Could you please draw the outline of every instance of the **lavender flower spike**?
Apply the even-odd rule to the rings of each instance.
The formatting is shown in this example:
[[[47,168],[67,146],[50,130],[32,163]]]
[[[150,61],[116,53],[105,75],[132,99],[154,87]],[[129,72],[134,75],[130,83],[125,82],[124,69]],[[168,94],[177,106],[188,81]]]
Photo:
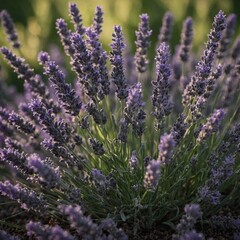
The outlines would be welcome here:
[[[122,31],[120,26],[115,26],[114,29],[114,33],[111,35],[113,36],[112,41],[113,41],[111,45],[110,46],[112,47],[112,51],[109,53],[111,54],[110,61],[113,67],[111,75],[113,83],[115,84],[117,88],[116,92],[119,99],[123,99],[127,98],[128,94],[127,84],[126,81],[124,73],[123,60],[123,55],[122,57],[123,50],[125,46],[123,40]]]
[[[97,6],[95,12],[95,14],[93,22],[93,27],[94,31],[97,33],[98,37],[102,31],[103,17],[103,12],[101,7],[99,6]]]
[[[85,28],[83,26],[82,21],[82,17],[80,13],[76,3],[70,3],[69,6],[69,14],[71,18],[74,25],[75,31],[81,35],[83,35],[85,32]]]
[[[138,167],[138,159],[136,155],[136,151],[134,150],[132,153],[131,158],[129,160],[129,164],[132,171],[136,171]]]
[[[160,162],[155,160],[151,160],[147,167],[147,170],[144,179],[144,184],[145,188],[146,188],[150,190],[154,191],[158,183],[159,179],[161,175],[161,173],[160,168],[161,164]]]
[[[180,236],[181,236],[188,233],[193,230],[195,224],[200,217],[201,219],[202,213],[198,204],[187,204],[184,209],[185,213],[182,217],[179,224],[177,226],[177,231]],[[177,239],[179,238],[175,238],[173,239]],[[178,239],[182,239],[184,238],[180,238]],[[196,239],[198,239],[197,237]]]
[[[158,38],[158,47],[161,43],[166,42],[168,45],[171,37],[173,25],[173,20],[174,22],[173,16],[170,12],[166,12],[164,15],[162,22],[162,26],[160,30],[160,32]]]
[[[2,230],[0,230],[0,239],[9,240],[19,240],[19,238],[11,235],[6,232]]]
[[[199,62],[196,67],[196,71],[194,75],[192,77],[190,82],[185,89],[183,96],[183,104],[188,106],[195,96],[201,96],[205,91],[206,86],[207,84],[207,80],[210,75],[212,71],[212,66],[215,59],[216,52],[220,41],[221,39],[222,33],[225,27],[225,16],[223,12],[224,11],[219,11],[219,13],[215,16],[213,24],[213,27],[209,35],[209,37],[208,41],[206,45],[206,48]],[[194,105],[195,101],[192,101],[191,105]]]
[[[56,225],[57,226],[52,227],[48,225],[43,225],[39,222],[34,222],[30,221],[27,225],[26,223],[27,234],[30,236],[35,235],[36,239],[41,240],[53,239],[66,240],[75,240],[77,239],[70,234],[70,233],[65,230],[63,230],[60,226]]]
[[[138,83],[130,88],[128,98],[127,96],[126,106],[124,109],[124,115],[126,122],[132,124],[132,125],[134,132],[135,133],[139,136],[141,136],[143,134],[144,128],[144,122],[146,115],[142,108],[143,108],[144,104],[142,101],[142,90],[141,85],[142,84]]]
[[[59,68],[54,61],[50,61],[50,58],[47,52],[40,52],[39,56],[39,60],[40,64],[43,64],[45,72],[44,72],[48,77],[49,75],[49,80],[53,83],[57,93],[59,99],[62,101],[63,105],[67,112],[73,116],[77,116],[79,113],[82,106],[82,103],[79,97],[73,88],[72,90],[70,85],[66,83],[64,74]]]
[[[6,182],[0,182],[0,194],[3,196],[5,196],[12,200],[14,200],[20,203],[22,208],[27,210],[42,211],[43,211],[44,207],[46,210],[46,204],[44,200],[40,197],[36,195],[36,193],[26,188],[22,187],[18,184],[17,185],[13,185],[8,181],[4,181]]]
[[[227,53],[227,49],[232,37],[234,33],[234,28],[236,24],[236,20],[237,18],[235,14],[231,14],[227,17],[226,22],[226,27],[223,33],[223,36],[220,42],[218,57],[218,59],[221,59],[225,57]]]
[[[222,109],[218,109],[213,112],[213,113],[207,120],[206,124],[203,125],[200,132],[199,133],[198,138],[197,136],[197,141],[200,142],[205,141],[213,132],[217,132],[217,131],[219,128],[221,122],[225,115],[225,111]]]
[[[10,124],[16,127],[16,129],[28,135],[29,134],[34,134],[35,132],[35,126],[30,122],[22,117],[16,113],[15,112],[11,112],[8,119]]]
[[[2,10],[0,13],[0,20],[4,28],[7,35],[8,35],[8,39],[12,44],[13,48],[17,48],[16,49],[20,48],[20,44],[18,40],[18,36],[12,19],[9,14],[6,10]]]
[[[171,74],[171,72],[169,62],[169,48],[165,43],[161,43],[157,51],[156,62],[157,79],[154,81],[152,81],[153,89],[152,101],[154,108],[154,113],[153,113],[156,119],[157,123],[157,128],[160,128],[162,124],[163,118],[171,113],[172,108],[172,104],[169,99],[169,81]]]
[[[70,38],[72,33],[71,32],[68,28],[67,24],[64,19],[60,18],[61,19],[57,19],[56,24],[56,28],[61,40],[63,46],[66,53],[67,54],[72,57],[73,57],[74,52],[74,48],[72,47]]]
[[[100,235],[100,233],[97,225],[94,223],[93,222],[90,217],[85,217],[83,214],[81,207],[77,205],[78,206],[70,206],[72,205],[66,206],[63,205],[59,207],[61,212],[65,215],[66,215],[71,227],[77,230],[78,234],[83,238],[81,239],[98,239],[94,237],[96,237]],[[89,237],[87,238],[84,237]]]
[[[183,62],[187,62],[189,58],[189,50],[190,52],[193,36],[193,22],[191,17],[188,17],[185,21],[183,25],[183,28],[181,36],[181,43],[179,51],[179,56],[182,61]]]
[[[31,168],[38,174],[40,183],[47,187],[52,188],[58,186],[60,181],[60,176],[58,172],[58,169],[54,169],[42,161],[40,157],[36,154],[31,154],[31,155],[27,157],[28,165]]]
[[[161,162],[164,165],[168,165],[170,162],[173,152],[174,146],[175,148],[176,143],[172,134],[166,134],[161,137],[159,147],[158,146],[159,152],[158,158],[157,160]]]
[[[141,20],[138,27],[138,31],[136,31],[137,40],[135,41],[136,47],[135,61],[136,67],[138,72],[142,73],[146,71],[147,69],[148,60],[147,59],[147,52],[148,48],[150,45],[149,37],[151,36],[152,32],[149,27],[149,17],[147,14],[143,14],[141,15],[140,16],[140,20]]]
[[[68,123],[66,123],[62,121],[57,121],[55,120],[51,110],[48,110],[44,105],[39,99],[35,99],[30,103],[30,107],[34,114],[34,115],[38,121],[39,122],[44,126],[44,130],[57,142],[62,144],[67,143],[68,143],[69,137],[71,130],[67,124]]]

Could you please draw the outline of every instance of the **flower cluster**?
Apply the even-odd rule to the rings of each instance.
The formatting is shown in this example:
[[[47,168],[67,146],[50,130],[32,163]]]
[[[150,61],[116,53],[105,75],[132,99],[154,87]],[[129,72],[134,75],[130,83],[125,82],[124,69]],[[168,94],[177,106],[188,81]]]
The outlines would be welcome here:
[[[23,92],[15,92],[14,97],[8,97],[13,90],[0,80],[0,239],[65,239],[112,240],[143,239],[138,233],[151,231],[156,227],[176,226],[173,239],[204,239],[204,229],[200,230],[199,219],[210,226],[209,219],[213,219],[216,223],[219,209],[239,210],[239,198],[240,126],[239,122],[240,42],[239,38],[232,44],[236,16],[232,14],[226,17],[222,10],[216,16],[203,53],[200,58],[192,53],[191,47],[194,41],[193,20],[190,16],[184,21],[179,46],[173,51],[170,46],[173,23],[173,15],[169,12],[164,15],[156,49],[155,66],[152,70],[148,53],[152,31],[150,27],[150,17],[146,14],[140,15],[140,22],[136,31],[136,54],[125,54],[126,41],[123,36],[123,29],[118,25],[114,26],[109,52],[105,51],[99,37],[103,30],[103,11],[100,6],[96,7],[92,25],[88,27],[83,25],[83,19],[76,3],[70,3],[69,7],[70,25],[62,18],[56,20],[56,28],[65,54],[69,59],[71,70],[63,65],[63,54],[57,54],[60,50],[49,46],[49,52],[41,51],[38,56],[38,61],[43,69],[42,73],[36,74],[34,69],[21,57],[21,51],[15,52],[20,46],[15,28],[9,15],[5,10],[1,11],[0,19],[12,48],[3,45],[0,50],[4,58],[23,82]],[[220,221],[235,225],[240,223],[234,216],[231,221],[225,218]]]

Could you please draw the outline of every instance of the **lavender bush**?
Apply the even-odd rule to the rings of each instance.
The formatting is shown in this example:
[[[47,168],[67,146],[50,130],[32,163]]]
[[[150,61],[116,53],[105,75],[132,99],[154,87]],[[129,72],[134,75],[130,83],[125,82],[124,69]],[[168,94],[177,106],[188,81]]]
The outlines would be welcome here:
[[[0,170],[0,206],[2,210],[0,224],[0,235],[7,239],[115,239],[128,239],[126,232],[131,236],[136,235],[143,229],[150,231],[158,226],[172,227],[175,231],[172,239],[204,239],[204,234],[194,229],[199,222],[208,222],[211,217],[216,217],[220,209],[230,208],[234,211],[239,208],[239,160],[240,142],[239,105],[240,55],[239,38],[232,44],[236,16],[232,14],[228,17],[221,11],[216,15],[204,50],[199,59],[191,52],[193,37],[193,20],[189,16],[184,23],[179,45],[173,53],[169,46],[172,32],[173,16],[168,12],[164,17],[156,48],[155,67],[151,72],[148,66],[149,60],[147,54],[150,43],[151,32],[148,14],[142,14],[136,36],[136,54],[131,58],[132,64],[125,66],[130,60],[124,58],[126,45],[121,26],[113,26],[111,49],[108,54],[103,48],[99,39],[103,28],[103,12],[100,6],[96,8],[93,24],[89,27],[83,26],[81,13],[75,3],[69,5],[69,13],[73,28],[67,25],[64,19],[57,19],[56,27],[64,50],[76,79],[69,79],[68,68],[63,65],[63,55],[59,54],[57,59],[52,52],[40,51],[38,60],[43,69],[43,74],[36,74],[20,55],[20,42],[11,18],[5,10],[0,13],[1,22],[9,39],[11,48],[2,45],[0,49],[3,56],[24,83],[24,92],[9,98],[10,88],[6,86],[2,78],[0,82],[0,129]],[[16,215],[26,213],[24,219],[16,221]],[[7,215],[2,209],[10,209]],[[134,68],[126,70],[130,65]]]

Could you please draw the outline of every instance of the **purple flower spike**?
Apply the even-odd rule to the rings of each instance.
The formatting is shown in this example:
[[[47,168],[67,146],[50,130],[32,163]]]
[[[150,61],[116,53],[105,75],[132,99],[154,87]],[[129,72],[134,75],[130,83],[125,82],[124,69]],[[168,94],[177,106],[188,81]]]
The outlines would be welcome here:
[[[172,33],[174,19],[172,13],[168,12],[167,11],[164,15],[162,22],[162,26],[160,30],[160,32],[158,38],[158,47],[161,43],[165,42],[166,44],[170,44],[169,43]]]
[[[57,19],[56,24],[56,28],[61,40],[62,44],[67,55],[73,57],[74,51],[74,49],[72,45],[71,46],[71,42],[70,38],[72,33],[71,32],[68,28],[67,24],[64,19],[60,18],[61,19]]]
[[[96,100],[101,78],[98,68],[94,68],[96,67],[91,63],[91,54],[89,50],[87,49],[86,42],[81,35],[77,33],[73,33],[71,37],[72,47],[73,47],[75,52],[74,57],[72,64],[73,68],[77,74],[79,80],[87,94],[95,103],[97,101]]]
[[[62,101],[63,105],[67,112],[73,116],[77,116],[79,113],[82,106],[82,103],[79,97],[76,93],[74,89],[72,89],[70,85],[66,83],[64,73],[60,70],[58,65],[53,61],[50,61],[50,59],[49,55],[45,52],[40,52],[39,57],[39,62],[44,65],[45,75],[49,76],[49,80],[53,83],[57,93],[59,99]]]
[[[90,45],[91,49],[90,55],[91,61],[94,65],[94,68],[98,70],[99,75],[99,79],[98,80],[100,84],[101,90],[100,90],[104,95],[108,95],[110,91],[110,83],[108,75],[108,71],[107,66],[106,67],[108,57],[106,52],[103,50],[102,45],[99,41],[99,37],[97,34],[96,30],[92,29],[93,28],[89,28],[86,30],[86,34],[88,37],[87,43]],[[101,99],[100,95],[99,98]]]
[[[159,179],[161,175],[161,173],[160,168],[161,164],[160,162],[155,160],[151,160],[148,165],[147,168],[146,173],[144,179],[144,184],[145,188],[149,189],[153,191],[156,189]]]
[[[195,96],[201,96],[205,92],[207,84],[208,84],[208,79],[212,71],[212,66],[215,59],[217,49],[219,45],[222,35],[222,33],[225,27],[225,16],[223,12],[224,11],[219,11],[219,13],[215,16],[213,24],[213,27],[209,35],[208,41],[206,44],[206,49],[205,49],[200,61],[198,63],[196,67],[196,71],[194,75],[192,77],[190,82],[185,89],[183,96],[183,104],[186,106],[193,105],[196,103],[193,100]]]
[[[11,235],[6,232],[2,230],[0,230],[0,239],[7,240],[19,240],[19,238]]]
[[[12,19],[9,14],[6,10],[2,10],[0,13],[0,21],[2,24],[4,28],[7,35],[8,35],[8,39],[12,44],[13,48],[19,49],[20,48],[20,44],[18,40],[18,36]]]
[[[54,169],[42,161],[40,157],[36,154],[31,154],[31,155],[27,157],[28,165],[31,168],[38,174],[40,183],[49,188],[52,188],[58,186],[60,182],[60,176],[58,170],[59,169]]]
[[[133,151],[130,159],[129,160],[129,164],[132,171],[136,171],[138,167],[138,159],[136,155],[136,151]]]
[[[88,237],[88,239],[98,239],[94,237],[96,237],[101,234],[100,233],[98,227],[91,219],[90,217],[85,217],[83,214],[81,207],[77,205],[78,206],[70,206],[72,205],[66,206],[63,205],[59,207],[61,212],[65,215],[66,215],[71,227],[77,230],[78,235],[82,237],[82,239],[85,239],[85,237]]]
[[[144,104],[142,101],[142,91],[141,84],[139,83],[137,83],[129,89],[129,94],[127,98],[126,105],[126,107],[124,109],[124,116],[126,120],[127,123],[132,125],[134,132],[139,136],[141,136],[143,134],[144,130],[144,122],[146,115],[142,108],[143,108]]]
[[[95,12],[95,14],[93,22],[93,27],[94,31],[97,33],[98,37],[102,31],[103,18],[103,14],[104,14],[101,7],[99,6],[97,6]]]
[[[0,155],[1,161],[8,163],[9,165],[13,167],[24,175],[31,174],[32,172],[27,166],[26,164],[27,162],[25,153],[19,150],[12,148],[4,148],[0,150]]]
[[[125,143],[127,142],[128,125],[128,123],[125,118],[122,118],[119,123],[119,125],[120,125],[118,134],[117,139]]]
[[[110,61],[113,67],[111,75],[113,83],[115,84],[117,88],[116,93],[119,99],[123,99],[127,98],[128,94],[127,84],[126,81],[124,73],[124,67],[122,54],[125,46],[123,39],[122,31],[120,26],[115,26],[114,29],[114,33],[111,35],[113,36],[112,41],[113,41],[111,45],[110,46],[112,47],[112,51],[109,53],[111,54]]]
[[[159,149],[158,161],[162,162],[161,163],[161,164],[168,165],[170,162],[173,152],[174,148],[176,143],[175,144],[174,136],[171,134],[166,134],[161,137],[160,142],[158,149]]]
[[[179,51],[179,56],[180,58],[183,62],[187,62],[189,58],[189,50],[190,52],[193,36],[193,22],[191,17],[188,17],[185,21],[183,25],[183,28],[181,36],[181,43]]]
[[[216,109],[213,114],[208,118],[206,124],[203,125],[200,132],[199,133],[197,140],[200,143],[205,141],[212,133],[217,132],[222,121],[225,115],[225,111],[222,109]]]
[[[43,131],[44,130],[57,142],[62,143],[60,144],[68,143],[69,137],[71,131],[68,125],[68,124],[63,121],[59,121],[55,120],[51,110],[48,110],[44,105],[42,101],[38,99],[33,99],[29,106],[33,112],[38,122],[40,122],[44,127]]]
[[[184,236],[194,236],[196,235],[190,232],[194,230],[194,226],[198,219],[202,217],[202,213],[198,204],[187,204],[189,205],[185,205],[184,212],[185,210],[185,214],[182,217],[179,224],[177,226],[178,238],[175,234],[173,239],[178,240],[182,239],[186,239],[182,237]],[[192,239],[190,238],[185,238],[188,239]],[[196,239],[198,239],[197,237]],[[201,237],[200,239],[202,239]]]
[[[35,126],[30,122],[22,117],[16,113],[15,112],[11,112],[8,119],[10,124],[16,127],[16,129],[28,135],[29,134],[34,134],[35,132]]]
[[[83,35],[85,32],[85,28],[83,27],[82,20],[82,15],[81,15],[76,3],[70,3],[69,6],[69,14],[74,25],[75,31],[81,35]]]
[[[150,41],[149,39],[152,33],[152,30],[150,30],[149,25],[149,17],[147,14],[143,14],[141,15],[140,16],[140,20],[141,20],[138,27],[138,31],[136,31],[137,40],[135,41],[136,47],[135,61],[136,67],[138,72],[142,73],[146,71],[147,69],[148,60],[147,59],[147,52],[148,48],[150,45]]]
[[[48,225],[43,225],[39,222],[34,222],[30,221],[27,225],[26,223],[27,234],[30,236],[34,236],[33,235],[39,240],[55,239],[62,240],[76,240],[76,238],[74,237],[68,232],[64,230],[59,226],[57,225],[53,227]]]
[[[45,208],[46,210],[46,204],[44,200],[40,197],[36,195],[36,193],[21,186],[17,184],[18,185],[13,185],[8,181],[4,181],[6,182],[0,182],[0,194],[3,196],[5,196],[12,200],[15,200],[20,203],[22,208],[28,210],[39,211],[43,211]]]
[[[236,23],[237,18],[235,14],[231,14],[227,17],[226,22],[226,27],[223,33],[223,36],[220,42],[218,57],[218,59],[221,59],[225,57],[227,53],[227,49],[232,37],[234,33],[234,30]]]
[[[24,62],[26,61],[22,58],[18,57],[11,51],[5,47],[1,47],[0,49],[5,58],[9,63],[14,70],[18,75],[18,77],[24,79],[29,87],[29,90],[33,93],[39,95],[45,99],[49,99],[49,93],[45,85],[39,76],[35,74],[33,69],[31,69],[29,65]]]
[[[169,62],[169,48],[165,43],[161,43],[157,51],[156,62],[157,79],[154,81],[152,81],[153,89],[152,101],[154,108],[154,113],[153,113],[156,119],[156,124],[157,128],[161,128],[162,122],[164,119],[164,117],[170,114],[172,109],[172,104],[169,99],[169,81],[171,74],[171,72]]]

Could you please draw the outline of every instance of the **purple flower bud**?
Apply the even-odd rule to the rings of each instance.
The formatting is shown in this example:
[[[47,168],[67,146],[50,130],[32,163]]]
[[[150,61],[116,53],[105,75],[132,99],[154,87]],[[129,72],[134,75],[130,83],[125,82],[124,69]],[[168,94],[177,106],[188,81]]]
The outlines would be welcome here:
[[[74,116],[77,116],[82,106],[82,103],[79,97],[76,93],[74,89],[72,89],[70,85],[66,83],[64,74],[59,68],[54,61],[50,61],[50,59],[49,55],[45,52],[40,52],[39,57],[39,62],[44,65],[45,75],[49,76],[49,80],[53,83],[57,93],[58,97],[62,102],[64,107],[68,113]]]
[[[100,232],[97,225],[94,223],[93,222],[90,217],[85,217],[83,214],[81,207],[77,205],[78,206],[70,206],[72,205],[66,206],[63,205],[59,207],[60,211],[65,215],[66,215],[71,227],[77,230],[78,235],[84,239],[87,237],[90,239],[98,239],[96,238],[99,234],[100,236]]]
[[[86,110],[93,118],[95,122],[95,123],[103,125],[104,124],[107,122],[107,118],[103,110],[104,109],[99,110],[96,105],[95,103],[90,101],[91,102],[88,102],[86,106],[85,105]]]
[[[104,189],[106,189],[107,185],[106,187],[107,183],[107,179],[105,175],[99,170],[94,168],[94,169],[91,170],[91,173],[94,181],[97,187],[99,186]]]
[[[223,174],[224,180],[225,180],[232,176],[233,174],[233,169],[235,162],[235,160],[231,155],[226,157],[225,158],[222,163]]]
[[[93,23],[93,27],[94,31],[97,33],[98,37],[102,31],[103,17],[103,12],[101,7],[99,6],[97,6],[95,12]]]
[[[98,68],[95,68],[93,64],[91,62],[91,54],[87,48],[86,43],[82,36],[81,35],[77,33],[73,33],[71,37],[72,47],[73,47],[75,52],[72,64],[73,68],[77,74],[79,80],[87,94],[92,100],[96,102],[96,100],[101,78]]]
[[[145,188],[149,189],[153,191],[156,189],[159,179],[161,175],[161,173],[160,168],[161,164],[160,162],[155,160],[151,160],[148,165],[147,168],[144,179],[144,184]]]
[[[139,83],[135,84],[137,85],[132,86],[129,90],[129,94],[127,98],[126,105],[126,107],[124,109],[124,115],[126,122],[132,125],[134,133],[135,133],[139,136],[141,136],[143,134],[144,128],[144,122],[146,115],[146,114],[142,109],[142,108],[144,105],[144,103],[142,101],[142,93],[141,84]]]
[[[209,205],[216,205],[220,203],[220,201],[221,193],[217,190],[212,190],[206,185],[202,187],[198,190],[199,199],[205,203]]]
[[[85,32],[85,28],[83,27],[82,20],[82,15],[81,15],[77,6],[76,3],[70,3],[69,6],[69,14],[74,25],[75,31],[81,35],[83,35]]]
[[[104,95],[108,95],[110,91],[110,83],[108,75],[108,70],[106,64],[108,63],[106,62],[108,57],[106,52],[103,50],[102,45],[99,41],[99,37],[95,31],[91,28],[88,28],[86,31],[86,35],[87,35],[89,39],[87,41],[91,48],[90,57],[95,69],[97,69],[97,70],[99,74],[99,78],[98,80],[100,84],[101,90],[104,94]]]
[[[35,117],[36,115],[36,119],[44,126],[43,130],[44,130],[57,142],[64,144],[64,143],[68,143],[69,137],[71,130],[67,123],[61,120],[62,121],[55,121],[54,116],[50,110],[47,110],[43,103],[38,99],[33,99],[30,105],[29,105],[33,112]]]
[[[48,225],[43,225],[39,222],[35,222],[31,221],[27,224],[26,225],[27,233],[29,236],[33,236],[33,235],[39,240],[53,239],[69,240],[76,240],[76,238],[74,237],[68,232],[64,230],[59,226],[57,225],[53,227]]]
[[[180,114],[177,120],[174,124],[171,130],[171,133],[173,137],[176,144],[176,145],[180,143],[183,138],[188,126],[188,124],[184,122],[185,118],[186,117],[182,114]]]
[[[119,99],[123,99],[127,98],[128,94],[128,92],[124,71],[124,67],[122,54],[124,49],[125,45],[123,41],[122,31],[120,26],[115,26],[114,28],[114,32],[112,35],[112,44],[110,45],[112,49],[110,53],[110,61],[113,67],[111,75],[113,83],[115,84],[117,88],[116,92]]]
[[[147,69],[148,60],[147,59],[147,52],[148,48],[150,45],[150,41],[149,39],[152,33],[152,30],[150,30],[149,25],[149,17],[147,14],[143,14],[141,15],[140,16],[140,20],[141,20],[138,27],[138,31],[136,31],[137,40],[135,42],[136,46],[135,61],[136,67],[138,72],[142,73],[146,71]]]
[[[207,80],[210,75],[212,70],[212,66],[215,59],[217,49],[222,36],[222,33],[225,27],[225,16],[223,12],[224,11],[219,11],[219,13],[215,16],[213,24],[213,27],[209,35],[208,41],[206,44],[206,49],[205,49],[200,61],[198,63],[196,67],[196,71],[194,75],[192,77],[190,82],[185,89],[183,97],[183,104],[185,105],[189,105],[189,104],[193,105],[196,103],[193,100],[194,96],[201,96],[205,91],[207,83]]]
[[[0,230],[0,239],[7,240],[19,240],[19,238],[11,235],[6,232],[2,230]]]
[[[157,51],[156,62],[157,79],[154,81],[152,81],[153,89],[152,101],[154,108],[154,113],[153,113],[156,119],[156,124],[157,128],[160,128],[162,124],[164,117],[170,114],[172,109],[172,104],[169,99],[169,82],[171,74],[171,72],[169,62],[169,48],[165,43],[161,43]]]
[[[158,146],[159,152],[158,159],[156,159],[162,163],[160,164],[168,165],[170,162],[173,152],[174,148],[176,143],[175,144],[174,138],[172,134],[165,134],[161,137],[160,141],[159,148]]]
[[[181,34],[181,43],[179,51],[179,55],[180,59],[184,62],[187,62],[189,58],[189,50],[190,52],[193,36],[193,22],[191,17],[188,17],[185,21],[183,25],[182,33]]]
[[[35,74],[33,69],[31,69],[29,65],[24,62],[26,61],[22,58],[18,57],[5,47],[1,47],[0,49],[5,58],[6,58],[11,66],[18,75],[18,77],[23,79],[26,81],[27,85],[29,88],[30,92],[32,92],[44,98],[45,100],[49,98],[49,93],[45,85],[39,76]]]
[[[46,210],[46,204],[42,197],[37,196],[35,192],[28,189],[24,187],[21,187],[18,183],[17,185],[13,185],[8,181],[4,181],[6,182],[0,182],[0,194],[3,196],[5,196],[12,200],[14,200],[20,203],[22,208],[27,210],[40,211],[42,212],[45,208]]]
[[[206,124],[203,125],[200,132],[199,133],[197,140],[199,142],[205,141],[211,134],[218,131],[220,124],[222,121],[225,115],[225,111],[222,109],[216,109],[213,114],[208,118]]]
[[[90,138],[89,140],[92,148],[95,154],[100,156],[104,154],[105,152],[104,147],[103,149],[103,144],[99,141],[96,139],[92,139]]]
[[[57,31],[60,37],[62,44],[67,55],[71,56],[72,57],[74,53],[74,49],[72,45],[71,46],[71,42],[70,38],[72,33],[71,32],[68,28],[67,24],[64,19],[60,18],[61,19],[57,19],[56,24]]]
[[[58,171],[58,169],[54,169],[50,166],[42,161],[40,157],[36,154],[31,154],[31,155],[27,157],[28,165],[31,168],[38,174],[38,176],[40,183],[47,187],[52,188],[58,186],[60,182],[60,175]]]
[[[138,159],[136,155],[136,151],[134,150],[132,153],[131,158],[129,160],[129,164],[132,171],[136,171],[138,167]]]
[[[126,234],[124,233],[122,229],[118,229],[116,224],[113,220],[108,218],[109,219],[106,219],[102,220],[100,226],[99,224],[99,228],[104,230],[108,232],[109,232],[110,236],[114,238],[112,239],[124,240],[128,240],[128,238]]]
[[[169,43],[172,33],[174,19],[173,16],[170,12],[166,12],[164,15],[162,22],[162,26],[160,30],[160,32],[158,38],[158,47],[161,43],[165,42],[166,44],[170,44]]]
[[[119,130],[118,134],[117,139],[125,143],[127,142],[127,136],[128,128],[128,124],[125,118],[122,118],[119,123],[120,127],[119,125]]]
[[[8,118],[10,124],[16,127],[16,129],[28,135],[29,134],[34,134],[35,132],[35,126],[30,122],[14,112],[11,112],[9,116],[9,120]]]
[[[16,170],[20,172],[24,175],[30,174],[33,172],[27,167],[26,163],[27,163],[26,157],[27,157],[25,153],[17,149],[11,148],[4,148],[0,150],[0,155],[1,159],[0,161],[6,162],[7,163],[11,166],[15,168]]]
[[[13,48],[17,48],[16,49],[20,48],[20,44],[18,40],[18,36],[12,19],[9,14],[6,10],[2,10],[0,13],[0,21],[8,37],[8,39],[12,44]]]
[[[198,219],[202,217],[202,213],[198,204],[187,204],[189,205],[185,205],[184,212],[185,210],[185,214],[182,217],[179,224],[178,224],[176,228],[178,233],[181,237],[185,234],[191,232],[189,231],[193,230],[194,226]],[[178,239],[182,239],[184,238],[180,238]]]
[[[218,56],[217,54],[218,59],[221,59],[225,57],[227,53],[227,49],[232,37],[234,33],[234,29],[236,24],[236,16],[235,14],[231,14],[227,17],[226,22],[226,27],[224,31],[223,32],[223,36],[220,42],[219,51]]]
[[[188,232],[179,237],[175,238],[172,239],[174,240],[205,240],[205,238],[203,234],[202,233],[198,233],[194,230],[192,230]]]

